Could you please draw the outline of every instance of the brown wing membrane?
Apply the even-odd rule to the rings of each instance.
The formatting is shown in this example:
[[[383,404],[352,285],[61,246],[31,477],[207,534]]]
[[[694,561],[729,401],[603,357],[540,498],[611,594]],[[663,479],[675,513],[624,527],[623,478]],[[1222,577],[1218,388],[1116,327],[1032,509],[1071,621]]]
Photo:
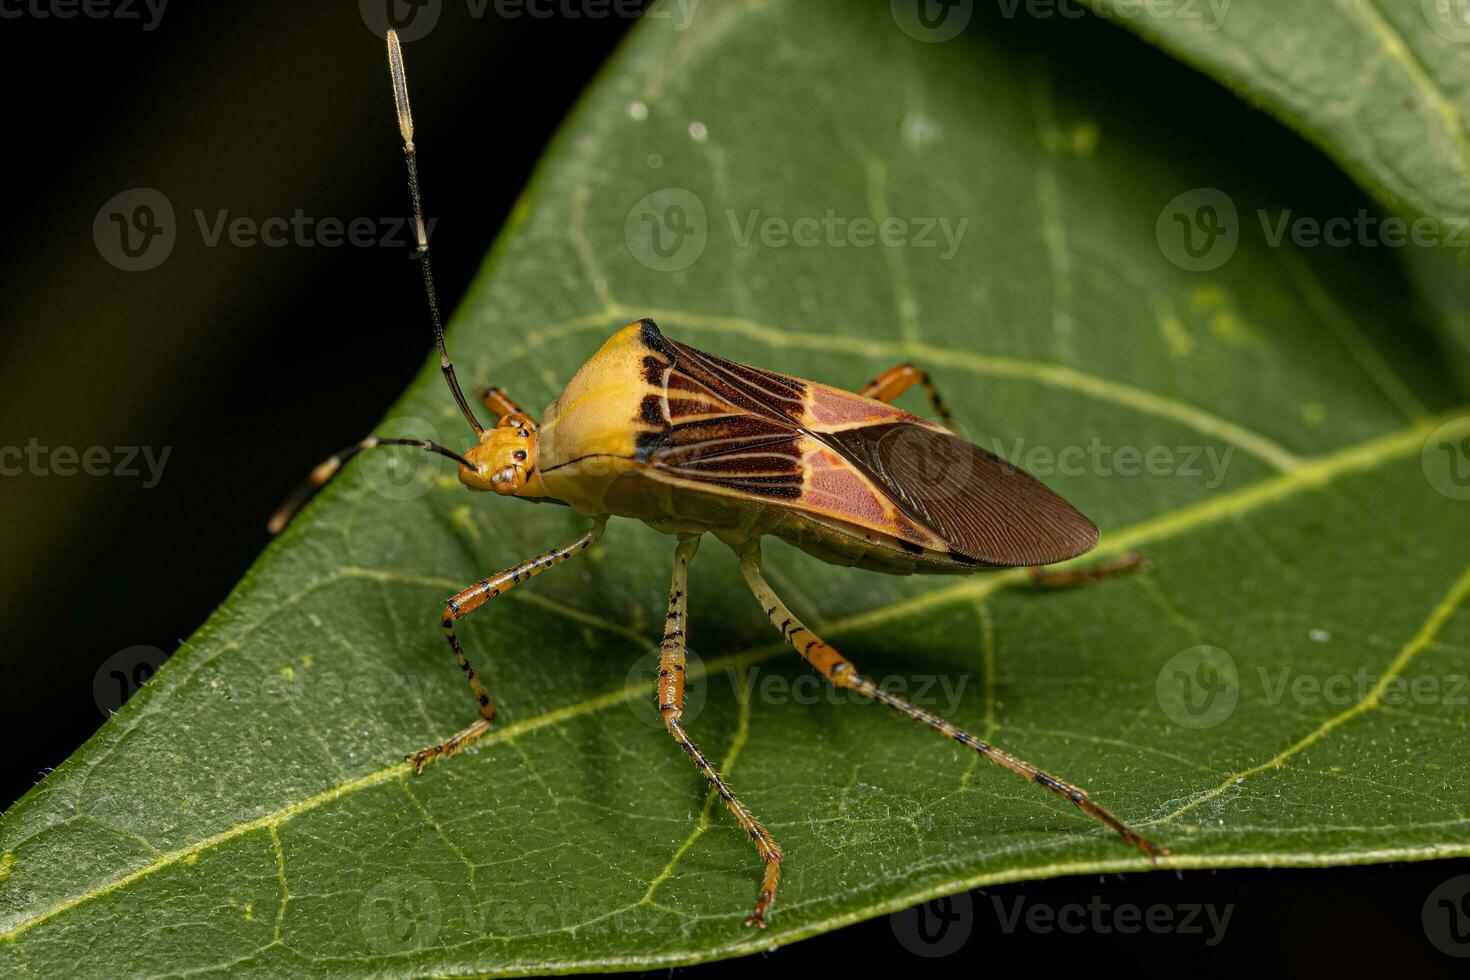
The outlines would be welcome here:
[[[997,565],[1040,565],[1065,560],[1089,551],[1098,542],[1099,532],[1095,525],[1040,482],[996,456],[954,436],[912,423],[895,422],[857,427],[824,434],[820,437],[840,450],[911,517],[949,541],[956,551],[985,563]]]

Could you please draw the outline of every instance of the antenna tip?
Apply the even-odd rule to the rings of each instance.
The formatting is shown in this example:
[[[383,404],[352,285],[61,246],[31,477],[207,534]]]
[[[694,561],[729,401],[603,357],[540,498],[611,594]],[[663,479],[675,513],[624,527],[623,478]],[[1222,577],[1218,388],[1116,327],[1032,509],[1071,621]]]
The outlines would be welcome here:
[[[411,146],[413,139],[413,125],[401,45],[396,30],[389,28],[386,36],[395,103],[400,131],[405,144]]]

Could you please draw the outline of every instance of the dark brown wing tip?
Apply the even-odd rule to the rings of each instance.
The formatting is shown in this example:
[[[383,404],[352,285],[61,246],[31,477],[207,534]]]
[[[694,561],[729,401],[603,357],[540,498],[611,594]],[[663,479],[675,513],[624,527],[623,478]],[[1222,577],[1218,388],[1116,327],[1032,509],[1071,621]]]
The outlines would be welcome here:
[[[912,518],[943,539],[955,555],[972,558],[975,563],[995,567],[1033,566],[1059,562],[1082,555],[1098,544],[1099,530],[1093,523],[1037,479],[993,453],[943,431],[910,422],[903,421],[844,430],[829,437]]]

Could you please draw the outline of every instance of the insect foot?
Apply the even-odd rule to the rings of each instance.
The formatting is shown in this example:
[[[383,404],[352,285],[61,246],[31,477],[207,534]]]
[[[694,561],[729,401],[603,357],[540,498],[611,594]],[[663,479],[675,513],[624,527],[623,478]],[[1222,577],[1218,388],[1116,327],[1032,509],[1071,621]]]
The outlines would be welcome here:
[[[776,887],[780,873],[780,862],[782,856],[779,852],[767,858],[766,868],[762,888],[752,915],[746,919],[744,925],[766,929],[766,918],[774,901]]]
[[[438,758],[451,756],[476,739],[490,728],[491,719],[481,718],[444,742],[418,751],[404,757],[405,761],[414,763],[416,775],[421,775],[428,764]]]

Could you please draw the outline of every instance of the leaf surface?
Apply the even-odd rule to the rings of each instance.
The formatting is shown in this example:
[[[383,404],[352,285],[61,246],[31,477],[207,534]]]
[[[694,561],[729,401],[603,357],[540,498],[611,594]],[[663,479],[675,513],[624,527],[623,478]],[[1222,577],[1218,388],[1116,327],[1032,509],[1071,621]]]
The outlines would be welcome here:
[[[1321,3],[1283,4],[1265,0],[1210,0],[1146,4],[1130,0],[1084,0],[1099,16],[1128,27],[1272,112],[1320,146],[1388,206],[1402,214],[1430,219],[1426,232],[1449,243],[1463,255],[1470,247],[1470,4],[1462,0],[1325,0]]]

